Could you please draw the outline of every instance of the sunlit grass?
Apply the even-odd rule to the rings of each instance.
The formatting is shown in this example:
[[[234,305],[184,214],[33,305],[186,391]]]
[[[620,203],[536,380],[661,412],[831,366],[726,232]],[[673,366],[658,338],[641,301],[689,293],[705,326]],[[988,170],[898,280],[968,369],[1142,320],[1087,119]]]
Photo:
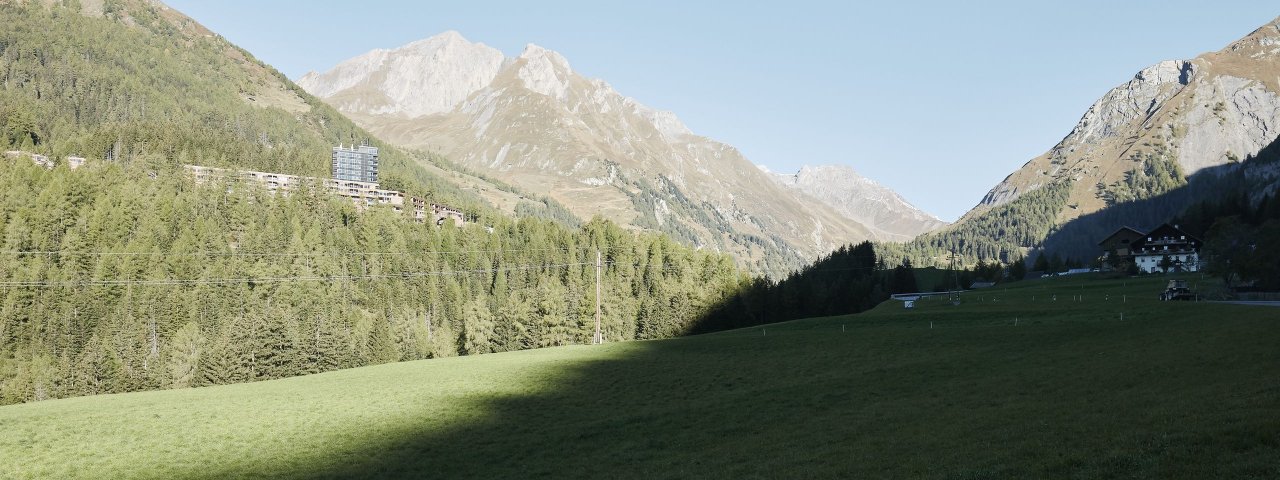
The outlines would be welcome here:
[[[1065,277],[964,294],[960,305],[926,300],[910,311],[891,301],[863,315],[813,319],[672,340],[560,348],[378,366],[255,384],[69,399],[0,408],[0,478],[318,477],[555,478],[684,477],[755,478],[870,477],[990,478],[1280,478],[1280,309],[1155,301],[1164,279],[1105,279]]]

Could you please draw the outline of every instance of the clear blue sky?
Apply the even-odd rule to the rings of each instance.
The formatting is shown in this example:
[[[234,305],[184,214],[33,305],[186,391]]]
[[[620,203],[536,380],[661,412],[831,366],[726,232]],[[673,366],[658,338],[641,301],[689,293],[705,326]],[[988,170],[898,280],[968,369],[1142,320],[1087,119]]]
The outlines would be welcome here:
[[[1064,137],[1094,100],[1144,67],[1166,59],[1188,58],[1218,49],[1280,15],[1280,5],[1270,1],[1221,0],[1028,2],[840,2],[538,1],[431,2],[366,0],[357,4],[319,1],[169,0],[171,5],[296,79],[309,70],[325,71],[339,62],[375,48],[391,48],[447,30],[457,30],[470,41],[486,43],[514,57],[529,42],[561,52],[578,72],[610,82],[618,91],[652,107],[673,111],[695,132],[739,147],[750,160],[778,171],[792,171],[805,164],[845,164],[894,189],[921,208],[950,221],[964,213],[1005,176]]]

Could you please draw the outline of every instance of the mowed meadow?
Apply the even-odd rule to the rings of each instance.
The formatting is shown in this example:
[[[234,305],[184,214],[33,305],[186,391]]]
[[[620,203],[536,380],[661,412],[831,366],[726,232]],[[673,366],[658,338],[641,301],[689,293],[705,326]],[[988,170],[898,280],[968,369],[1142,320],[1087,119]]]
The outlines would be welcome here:
[[[257,383],[74,398],[0,407],[0,477],[7,478],[707,478],[1280,478],[1280,308],[1155,300],[1167,278],[1117,279],[1083,276],[1030,281],[964,294],[961,305],[931,299],[908,311],[892,300],[864,314],[803,320],[685,338],[564,347],[380,365]],[[1204,290],[1217,280],[1186,277]]]

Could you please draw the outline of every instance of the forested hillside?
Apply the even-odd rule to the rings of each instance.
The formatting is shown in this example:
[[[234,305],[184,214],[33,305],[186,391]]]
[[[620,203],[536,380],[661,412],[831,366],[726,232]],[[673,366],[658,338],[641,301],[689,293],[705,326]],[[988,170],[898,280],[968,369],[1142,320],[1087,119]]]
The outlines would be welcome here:
[[[985,262],[998,261],[1006,263],[1022,258],[1024,249],[1039,246],[1056,227],[1056,212],[1064,206],[1071,187],[1069,181],[1050,184],[1023,195],[1012,202],[989,210],[936,232],[925,234],[905,244],[883,244],[878,246],[884,261],[891,265],[901,264],[905,260],[919,266],[949,266],[953,252],[958,265],[965,266]]]
[[[20,159],[0,161],[4,245],[0,255],[0,335],[4,345],[0,397],[10,402],[76,395],[256,380],[401,360],[589,342],[594,328],[594,252],[603,252],[603,332],[608,341],[671,336],[683,333],[704,309],[741,282],[729,257],[690,252],[661,236],[636,236],[606,222],[592,222],[576,232],[536,219],[498,221],[492,233],[478,226],[458,229],[413,224],[385,207],[358,214],[350,203],[317,191],[279,198],[247,185],[196,185],[186,177],[167,175],[151,179],[140,166],[111,164],[49,171]]]
[[[1078,218],[1063,225],[1044,241],[1044,250],[1049,253],[1090,262],[1100,254],[1096,243],[1124,225],[1145,230],[1167,222],[1180,223],[1179,217],[1202,218],[1186,226],[1189,233],[1203,237],[1213,223],[1212,219],[1204,220],[1204,213],[1196,211],[1206,205],[1234,203],[1255,208],[1266,203],[1268,193],[1275,192],[1280,185],[1280,145],[1274,142],[1255,156],[1243,159],[1240,163],[1207,168],[1184,180],[1176,171],[1178,186],[1158,187],[1144,190],[1147,194],[1134,200],[1116,204],[1098,212]]]
[[[366,139],[368,134],[241,50],[168,8],[144,2],[106,2],[101,10],[2,1],[0,11],[0,117],[4,131],[0,147],[49,155],[57,161],[71,154],[89,158],[86,167],[43,169],[25,155],[0,161],[0,404],[77,395],[257,380],[399,360],[589,342],[594,329],[595,251],[604,254],[602,305],[605,337],[609,341],[679,335],[705,310],[745,281],[727,256],[680,247],[666,237],[635,234],[599,220],[571,230],[573,219],[509,219],[473,196],[415,166],[424,159],[382,144],[382,185],[463,209],[478,221],[459,229],[417,224],[383,207],[363,211],[322,191],[300,191],[278,198],[248,184],[195,184],[179,166],[189,163],[326,177],[331,145]]]
[[[330,147],[367,140],[381,149],[381,183],[388,188],[399,189],[483,215],[491,215],[481,200],[414,166],[417,161],[434,161],[429,155],[405,152],[378,141],[328,106],[305,93],[277,71],[175,11],[140,0],[105,2],[101,16],[80,15],[77,6],[48,8],[37,2],[0,2],[0,86],[0,124],[10,148],[44,154],[60,160],[68,154],[103,160],[143,163],[153,170],[166,170],[186,163],[323,177],[328,175]]]
[[[869,309],[888,298],[893,282],[893,276],[878,259],[875,246],[869,241],[854,245],[846,245],[776,282],[763,278],[758,278],[715,305],[706,313],[705,318],[694,325],[695,331],[703,332],[758,325],[796,319],[856,313]]]
[[[1089,266],[1101,253],[1097,243],[1120,227],[1126,226],[1146,230],[1181,217],[1188,219],[1188,231],[1197,235],[1205,235],[1214,221],[1203,212],[1207,205],[1234,204],[1237,212],[1267,204],[1270,194],[1280,189],[1280,143],[1274,142],[1258,153],[1233,164],[1207,168],[1185,178],[1174,161],[1165,156],[1134,158],[1142,165],[1106,192],[1108,207],[1061,223],[1057,212],[1066,208],[1072,185],[1065,181],[1050,184],[1020,196],[1016,200],[987,210],[941,231],[923,235],[908,243],[878,245],[878,250],[889,264],[896,265],[907,259],[917,265],[947,265],[953,250],[960,265],[969,266],[980,261],[1010,263],[1021,258],[1034,259],[1042,254]]]

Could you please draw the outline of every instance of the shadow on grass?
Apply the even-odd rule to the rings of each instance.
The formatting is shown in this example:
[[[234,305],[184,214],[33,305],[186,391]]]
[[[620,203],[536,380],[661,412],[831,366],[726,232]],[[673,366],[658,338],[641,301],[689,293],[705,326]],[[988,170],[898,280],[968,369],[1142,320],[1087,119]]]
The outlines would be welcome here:
[[[482,413],[444,428],[430,428],[428,419],[408,417],[393,431],[351,431],[358,447],[299,459],[303,464],[191,471],[192,476],[208,478],[251,476],[306,478],[1016,478],[1280,478],[1280,360],[1280,329],[1262,313],[1243,313],[1231,321],[1211,322],[1196,319],[1048,324],[1035,328],[961,328],[930,330],[921,323],[890,325],[839,317],[688,338],[593,347],[610,353],[564,364],[547,360],[548,385],[530,394],[468,398],[457,405]]]
[[[864,477],[1001,478],[1280,478],[1280,333],[1272,311],[1221,310],[1222,306],[1194,305],[1124,322],[1100,322],[1090,316],[1028,328],[997,328],[989,324],[940,329],[833,318],[664,341],[597,347],[612,354],[545,368],[551,373],[538,391],[500,396],[475,395],[456,401],[461,420],[444,424],[409,415],[392,429],[352,428],[354,445],[261,466],[237,466],[188,472],[192,477],[383,478],[860,478]],[[745,326],[794,317],[866,309],[853,294],[827,305],[806,300],[806,295],[837,299],[807,286],[848,282],[838,290],[883,295],[868,272],[875,261],[855,248],[817,265],[790,292],[774,292],[779,285],[757,284],[748,287],[771,295],[735,297],[689,330],[696,332]],[[1160,197],[1122,205],[1069,222],[1045,243],[1054,252],[1088,247],[1120,225],[1150,226],[1226,185],[1248,184],[1243,168],[1215,167],[1196,174],[1188,185]],[[1272,144],[1255,163],[1275,163],[1280,144]],[[791,317],[765,313],[791,311]]]

